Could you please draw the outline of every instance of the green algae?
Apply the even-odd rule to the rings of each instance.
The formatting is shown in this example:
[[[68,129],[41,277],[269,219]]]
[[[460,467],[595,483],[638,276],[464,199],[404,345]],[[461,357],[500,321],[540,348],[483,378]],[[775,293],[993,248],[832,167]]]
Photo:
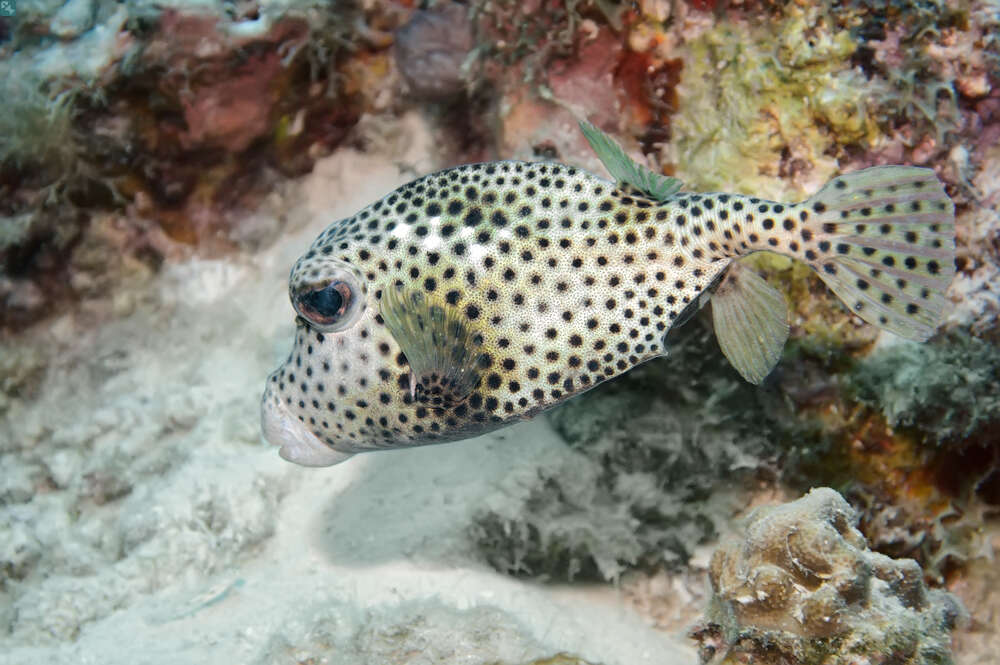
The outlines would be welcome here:
[[[839,145],[871,142],[880,134],[874,112],[868,101],[877,91],[850,62],[857,47],[848,30],[833,28],[820,8],[787,8],[788,15],[772,22],[752,24],[724,20],[689,43],[684,55],[684,76],[679,88],[680,110],[673,117],[673,157],[678,166],[678,176],[700,189],[739,191],[778,198],[801,194],[835,174],[837,164],[831,156]],[[793,184],[784,184],[777,177],[791,175]]]
[[[0,103],[0,164],[20,169],[33,166],[43,168],[53,177],[73,172],[79,155],[73,123],[75,116],[75,93],[71,91],[55,91],[51,82],[44,82],[31,76],[12,76],[0,88],[3,97]]]
[[[847,377],[850,391],[862,403],[881,412],[891,425],[915,428],[929,445],[939,446],[960,442],[975,436],[1000,422],[1000,348],[988,342],[971,336],[966,332],[956,331],[933,343],[922,344],[901,343],[875,353],[859,362]]]

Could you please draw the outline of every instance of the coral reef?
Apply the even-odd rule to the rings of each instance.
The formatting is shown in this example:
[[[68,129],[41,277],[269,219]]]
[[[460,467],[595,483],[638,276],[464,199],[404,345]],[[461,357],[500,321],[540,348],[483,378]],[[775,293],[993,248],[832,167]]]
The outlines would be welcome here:
[[[982,357],[953,352],[947,341],[929,346],[899,344],[867,358],[846,361],[841,348],[830,361],[816,344],[794,346],[764,392],[742,384],[720,357],[708,331],[696,321],[675,333],[670,358],[647,365],[552,412],[553,425],[578,453],[553,472],[543,472],[531,483],[522,503],[479,512],[472,534],[484,558],[500,571],[546,579],[618,579],[629,570],[680,570],[703,544],[711,540],[746,493],[780,482],[805,487],[817,480],[842,484],[862,517],[860,527],[878,552],[918,559],[930,583],[940,584],[971,563],[989,558],[978,528],[990,513],[968,502],[969,495],[949,488],[952,477],[979,484],[982,495],[994,486],[990,458],[974,465],[981,472],[969,474],[969,456],[958,456],[948,463],[933,456],[934,447],[917,445],[912,437],[889,432],[882,417],[845,396],[832,372],[867,375],[879,369],[883,352],[909,358],[944,357],[963,364],[938,373],[941,381],[967,377],[966,390],[988,398],[996,374],[987,368],[977,374]],[[959,343],[958,349],[972,346],[989,355],[994,348],[974,340]],[[907,374],[927,372],[922,360],[904,370]],[[991,422],[996,410],[985,409],[982,423]],[[935,423],[930,409],[924,409],[928,425]],[[957,401],[953,406],[956,416],[962,412]]]
[[[75,263],[79,244],[116,258],[121,248],[94,227],[93,218],[112,213],[126,236],[148,236],[125,253],[154,270],[195,244],[204,253],[217,254],[239,245],[234,231],[282,177],[307,173],[316,158],[337,147],[364,112],[389,103],[357,80],[376,76],[387,68],[389,40],[382,35],[403,20],[404,11],[364,12],[355,2],[340,2],[334,7],[308,0],[229,10],[222,6],[158,5],[77,0],[65,4],[56,16],[47,3],[23,3],[16,29],[0,60],[0,182],[2,230],[0,234],[0,326],[23,327],[82,295],[76,280],[118,285],[134,277],[128,270]]]
[[[892,557],[912,559],[918,563],[928,584],[942,586],[963,578],[978,565],[989,565],[994,555],[992,546],[983,535],[983,526],[991,523],[989,511],[980,501],[970,501],[968,497],[955,497],[927,490],[916,480],[902,486],[911,490],[910,494],[893,493],[893,489],[871,483],[851,483],[845,488],[844,495],[858,513],[858,529],[865,535],[871,549]]]
[[[981,165],[978,173],[969,178],[968,185],[973,201],[967,213],[961,217],[957,232],[957,255],[956,264],[959,269],[953,288],[955,307],[948,324],[959,330],[968,329],[970,333],[996,343],[1000,342],[1000,289],[995,288],[1000,279],[1000,144],[995,144],[980,152]],[[996,128],[993,132],[984,127],[985,132],[993,134],[995,143],[1000,136],[1000,85],[991,100],[994,107],[992,120]],[[966,169],[971,168],[966,162]]]
[[[940,584],[953,579],[970,561],[991,556],[979,533],[979,525],[990,519],[1000,491],[1000,451],[995,432],[1000,413],[995,399],[997,363],[996,347],[970,334],[968,329],[956,328],[922,345],[899,342],[880,344],[866,356],[850,357],[848,348],[827,347],[826,354],[806,337],[792,346],[776,378],[783,393],[797,404],[798,417],[812,417],[826,432],[827,445],[802,458],[799,469],[784,467],[783,477],[799,487],[822,483],[839,487],[861,516],[859,527],[875,551],[917,559],[930,583]]]
[[[950,633],[965,616],[959,600],[945,592],[926,588],[919,566],[912,560],[896,560],[868,550],[863,536],[854,527],[855,513],[836,491],[822,487],[793,502],[779,506],[757,509],[748,517],[744,535],[725,543],[713,554],[709,575],[713,593],[704,624],[692,633],[702,644],[702,662],[709,662],[721,651],[728,652],[722,662],[742,662],[747,658],[777,663],[829,664],[855,662],[887,665],[891,663],[933,664],[950,663]]]
[[[671,161],[677,165],[677,176],[707,190],[742,191],[774,199],[792,199],[819,186],[837,172],[836,154],[839,146],[874,140],[879,129],[866,99],[873,97],[873,85],[854,69],[850,59],[857,46],[846,30],[836,30],[822,5],[788,6],[786,15],[768,20],[722,21],[687,38],[682,81],[678,87],[679,109],[672,119],[674,138],[669,145]]]
[[[995,6],[988,3],[855,3],[840,5],[722,5],[705,14],[684,3],[646,3],[619,29],[597,20],[597,31],[580,32],[573,57],[552,57],[535,97],[509,82],[504,86],[501,154],[532,149],[576,161],[570,109],[638,140],[633,145],[696,189],[733,189],[795,200],[836,172],[896,161],[931,165],[947,182],[958,207],[959,271],[951,299],[957,304],[943,335],[924,346],[894,343],[843,310],[805,266],[770,256],[756,257],[752,264],[789,297],[791,338],[783,359],[763,392],[737,386],[726,369],[703,361],[719,351],[706,339],[690,354],[674,346],[672,356],[600,388],[551,415],[551,422],[578,453],[555,472],[541,472],[530,482],[520,505],[481,510],[471,532],[482,556],[500,571],[551,580],[617,579],[681,571],[723,527],[734,504],[762,488],[835,484],[859,511],[859,528],[877,552],[916,559],[928,585],[953,584],[987,564],[993,552],[980,527],[994,522],[1000,487],[995,429],[1000,408],[996,403],[997,279],[1000,261],[996,240],[1000,178],[996,170],[1000,80]],[[652,115],[608,95],[611,89],[626,90]],[[603,81],[602,91],[588,89],[591,80]],[[591,63],[590,48],[604,57]]]
[[[959,204],[960,272],[956,291],[962,294],[951,333],[928,346],[876,344],[879,333],[847,314],[803,265],[764,255],[753,262],[787,293],[791,309],[791,341],[766,393],[736,392],[729,403],[724,381],[710,387],[707,380],[725,377],[681,354],[655,366],[701,375],[704,384],[692,401],[678,400],[675,375],[652,377],[648,368],[586,396],[553,415],[554,424],[585,457],[554,477],[540,477],[522,512],[510,515],[484,514],[477,536],[487,559],[502,570],[561,579],[575,575],[615,577],[625,568],[685,560],[698,541],[711,537],[716,508],[692,509],[691,496],[711,496],[720,487],[708,469],[728,469],[727,457],[715,458],[715,442],[729,441],[747,463],[744,480],[761,474],[800,487],[819,481],[849,484],[860,505],[895,510],[893,519],[866,512],[865,531],[876,545],[895,552],[900,528],[932,580],[942,581],[958,562],[981,556],[977,538],[969,537],[980,511],[954,488],[958,478],[977,486],[978,497],[997,495],[994,445],[984,441],[997,417],[993,345],[968,336],[991,337],[996,327],[996,292],[989,284],[997,269],[995,245],[997,179],[985,136],[994,136],[998,52],[990,3],[856,3],[833,10],[825,4],[718,8],[710,15],[679,4],[642,3],[641,16],[625,23],[626,47],[609,40],[604,50],[622,64],[640,55],[646,60],[634,91],[642,91],[673,57],[682,60],[680,79],[659,86],[668,122],[652,121],[664,133],[648,145],[636,115],[609,121],[641,139],[640,146],[697,189],[736,189],[779,198],[797,198],[836,172],[888,161],[928,164],[944,174]],[[536,144],[544,131],[559,154],[574,155],[573,144],[559,133],[566,120],[541,113],[539,101],[513,104],[503,128],[522,145]],[[588,37],[564,67],[623,87],[625,67],[586,70]],[[937,445],[951,439],[965,452],[946,460],[920,450],[921,437]],[[553,93],[552,98],[598,114],[612,105],[593,94],[589,102]],[[640,488],[684,497],[667,517]],[[601,418],[605,409],[614,416],[588,446],[576,432]],[[693,406],[698,419],[673,418],[675,403]],[[703,405],[719,406],[729,419],[720,429]],[[610,451],[629,446],[639,463],[629,464]],[[677,467],[668,470],[654,461],[668,448]],[[663,541],[664,524],[670,522],[684,537]],[[559,63],[549,66],[549,89],[555,92]],[[981,460],[982,474],[969,478],[970,459]],[[763,418],[764,427],[726,427]],[[756,444],[758,431],[770,438],[774,448]],[[583,490],[567,478],[586,477]],[[607,37],[599,31],[590,37],[595,45]],[[660,393],[667,405],[648,406]],[[684,439],[676,450],[662,441]],[[704,437],[685,439],[690,430]]]
[[[960,596],[971,617],[971,622],[967,630],[956,633],[954,641],[954,651],[959,662],[980,663],[985,664],[993,661],[1000,648],[1000,631],[997,630],[996,617],[1000,615],[1000,595],[995,592],[1000,586],[1000,568],[996,564],[996,560],[984,557],[969,566],[966,575],[951,586],[952,592]],[[984,533],[985,539],[993,551],[1000,551],[1000,529],[995,519],[992,523],[979,527]]]
[[[995,346],[958,327],[924,345],[890,344],[850,363],[841,376],[842,389],[837,407],[843,418],[827,418],[828,427],[839,432],[838,441],[824,456],[826,471],[813,467],[810,478],[843,486],[847,497],[861,514],[860,528],[873,548],[888,555],[912,557],[920,563],[928,580],[940,584],[975,559],[991,556],[981,537],[979,526],[989,519],[1000,499],[1000,440],[996,435],[1000,406],[995,397],[1000,360]]]
[[[530,84],[545,75],[545,71],[554,60],[573,56],[582,31],[594,31],[597,27],[595,18],[617,30],[621,30],[620,9],[605,0],[532,0],[528,3],[514,0],[491,0],[474,3],[474,13],[477,18],[476,42],[480,45],[481,57],[506,67],[520,65],[524,66],[524,80]]]
[[[994,0],[853,0],[817,3],[567,0],[178,2],[19,0],[17,20],[0,18],[0,477],[0,643],[5,663],[113,661],[123,633],[163,646],[149,662],[212,661],[178,635],[224,658],[253,662],[412,662],[413,654],[450,661],[545,665],[594,663],[691,662],[663,633],[615,625],[618,645],[599,636],[622,613],[610,595],[646,595],[632,604],[665,631],[676,632],[703,599],[696,588],[710,546],[745,506],[821,483],[840,488],[853,510],[828,491],[754,516],[743,544],[725,544],[709,570],[716,598],[699,635],[705,655],[734,662],[948,663],[948,633],[960,610],[939,586],[960,593],[974,620],[955,651],[991,663],[998,649],[995,549],[1000,499],[1000,288],[1000,12]],[[791,337],[782,362],[761,389],[748,386],[728,367],[707,329],[708,310],[671,336],[669,354],[564,406],[536,428],[383,461],[378,457],[320,477],[285,468],[258,446],[256,387],[290,316],[280,284],[302,241],[295,229],[350,213],[404,180],[440,165],[496,158],[556,159],[601,172],[575,127],[579,115],[620,137],[633,156],[697,189],[724,189],[783,199],[798,199],[835,173],[901,161],[935,168],[957,205],[958,258],[952,312],[942,334],[924,346],[894,342],[845,312],[806,266],[764,255],[751,262],[789,298]],[[546,587],[484,571],[483,559],[503,573],[552,581],[618,581],[626,593],[599,585],[560,605]],[[795,563],[774,548],[777,532],[795,547]],[[876,636],[889,654],[869,649]]]

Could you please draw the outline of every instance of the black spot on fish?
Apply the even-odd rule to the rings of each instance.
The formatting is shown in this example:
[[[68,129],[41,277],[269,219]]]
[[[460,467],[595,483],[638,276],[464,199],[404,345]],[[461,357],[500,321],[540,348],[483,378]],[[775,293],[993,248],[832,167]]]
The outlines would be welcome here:
[[[464,220],[465,226],[476,226],[482,221],[483,217],[481,210],[477,207],[471,209],[466,215]]]

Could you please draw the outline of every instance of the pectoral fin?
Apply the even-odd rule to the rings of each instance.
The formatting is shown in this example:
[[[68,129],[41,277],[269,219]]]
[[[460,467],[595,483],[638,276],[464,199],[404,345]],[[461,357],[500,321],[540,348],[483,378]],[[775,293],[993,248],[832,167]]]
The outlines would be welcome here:
[[[470,328],[458,310],[447,303],[434,300],[417,290],[407,290],[397,286],[385,289],[380,304],[380,313],[387,327],[401,348],[411,368],[410,393],[415,401],[435,408],[450,408],[466,400],[480,381],[479,365],[484,355],[481,351],[482,337]]]
[[[581,130],[595,152],[610,174],[619,182],[633,187],[655,201],[665,201],[682,188],[681,180],[659,174],[632,160],[614,140],[591,123],[584,121],[580,121]]]
[[[787,306],[783,296],[755,272],[735,261],[729,268],[712,297],[712,316],[717,339],[724,354],[736,370],[748,381],[754,384],[760,384],[778,362],[788,335]]]

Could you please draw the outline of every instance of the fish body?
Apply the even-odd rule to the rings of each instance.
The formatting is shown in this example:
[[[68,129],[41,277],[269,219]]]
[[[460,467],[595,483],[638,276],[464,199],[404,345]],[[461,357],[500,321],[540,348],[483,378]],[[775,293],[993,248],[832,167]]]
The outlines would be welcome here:
[[[806,202],[786,204],[735,194],[678,192],[672,182],[630,162],[589,136],[618,183],[563,164],[504,161],[461,166],[419,178],[322,232],[291,270],[290,296],[298,314],[294,348],[287,361],[269,377],[262,404],[264,434],[292,462],[318,466],[336,463],[358,452],[440,443],[467,438],[528,418],[666,352],[665,334],[712,297],[716,330],[724,352],[746,378],[759,384],[777,361],[788,331],[783,298],[737,259],[755,251],[776,251],[809,263],[854,312],[869,321],[913,340],[931,335],[945,305],[943,293],[953,273],[953,207],[931,170],[906,167],[880,167],[838,177]]]

